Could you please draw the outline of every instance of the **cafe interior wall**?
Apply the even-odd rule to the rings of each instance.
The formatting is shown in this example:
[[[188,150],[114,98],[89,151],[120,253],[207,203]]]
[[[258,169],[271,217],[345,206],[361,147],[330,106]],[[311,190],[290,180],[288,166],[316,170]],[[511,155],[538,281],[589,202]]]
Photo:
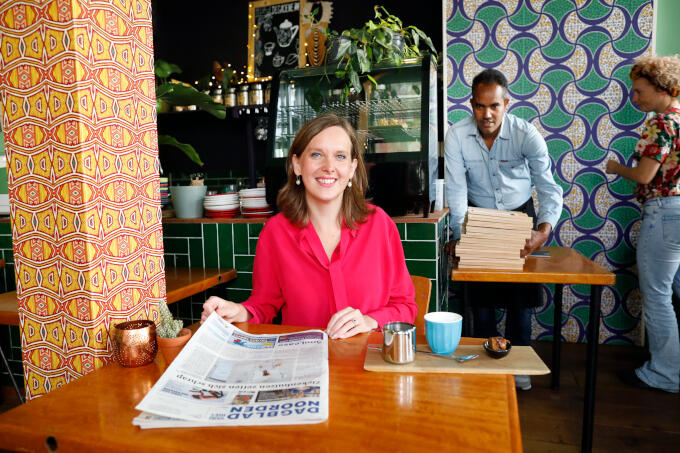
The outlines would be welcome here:
[[[189,82],[208,73],[213,60],[227,61],[241,68],[246,62],[248,0],[241,0],[225,3],[198,0],[193,7],[194,12],[210,8],[211,15],[190,14],[167,0],[152,0],[156,57],[176,63],[184,70],[177,77]],[[208,296],[215,294],[233,301],[244,301],[252,290],[252,268],[256,245],[263,223],[171,223],[164,224],[165,262],[167,267],[237,268],[238,278],[234,281],[171,305],[170,310],[187,323],[199,321],[202,304]],[[233,175],[238,177],[244,165],[245,143],[243,121],[228,117],[224,122],[201,112],[159,114],[158,125],[159,134],[166,131],[194,145],[204,161],[209,186],[218,187]],[[435,223],[397,223],[405,254],[407,267],[412,274],[425,276],[434,281],[430,304],[432,310],[447,308],[448,297],[447,261],[443,259],[444,233],[448,227],[448,217]],[[409,24],[416,25],[432,38],[436,48],[441,49],[441,2],[433,0],[428,2],[431,8],[413,8],[410,3],[392,0],[373,2],[362,0],[337,0],[332,3],[334,8],[331,28],[338,30],[359,26],[374,16],[373,4],[380,4]],[[161,147],[160,158],[163,169],[171,173],[174,181],[182,180],[182,173],[200,171],[201,167],[189,166],[183,156]],[[264,160],[263,149],[256,152],[259,171]]]
[[[642,344],[641,301],[636,275],[634,250],[640,223],[640,208],[632,196],[633,183],[604,173],[605,162],[612,157],[629,163],[645,115],[632,104],[628,75],[633,59],[651,50],[654,36],[654,9],[651,1],[639,0],[620,2],[605,0],[569,1],[510,0],[502,2],[445,1],[446,70],[445,74],[447,123],[452,124],[468,115],[471,78],[483,68],[491,67],[501,70],[509,80],[510,101],[509,112],[532,122],[546,139],[553,166],[555,181],[565,190],[563,211],[548,244],[573,248],[617,275],[617,285],[603,289],[600,342],[612,344]],[[582,285],[566,285],[564,292],[562,333],[568,342],[585,341],[588,318],[589,288]],[[552,338],[554,285],[543,285],[545,304],[536,310],[532,321],[533,339]]]
[[[248,14],[248,0],[231,0],[227,2],[216,2],[212,0],[194,0],[190,10],[183,8],[181,0],[151,0],[153,15],[155,57],[177,64],[183,71],[175,76],[181,80],[190,83],[211,73],[213,61],[231,64],[238,71],[245,71],[247,60]],[[200,167],[190,162],[180,153],[169,147],[161,146],[159,153],[164,176],[170,176],[174,182],[182,183],[188,179],[188,173],[205,172],[209,186],[217,187],[236,178],[240,179],[248,175],[247,146],[245,128],[247,117],[233,118],[229,111],[226,120],[218,120],[202,112],[173,112],[158,114],[158,134],[169,134],[184,142],[192,144],[199,153],[205,165]],[[362,0],[334,0],[330,27],[336,31],[360,26],[374,16],[373,4],[384,5],[388,11],[403,19],[406,24],[416,25],[432,38],[436,48],[441,50],[441,4],[439,0],[429,0],[425,3],[431,7],[413,8],[412,3],[399,0],[370,1]],[[254,140],[255,163],[257,172],[261,176],[264,169],[266,142],[262,140]]]
[[[20,340],[27,398],[34,398],[109,363],[112,351],[108,333],[114,321],[143,318],[157,319],[157,303],[164,295],[163,252],[156,137],[151,14],[149,0],[98,1],[94,0],[4,1],[0,7],[0,32],[2,39],[0,78],[0,97],[3,106],[2,121],[9,164],[8,183],[21,335],[10,334],[12,353]]]

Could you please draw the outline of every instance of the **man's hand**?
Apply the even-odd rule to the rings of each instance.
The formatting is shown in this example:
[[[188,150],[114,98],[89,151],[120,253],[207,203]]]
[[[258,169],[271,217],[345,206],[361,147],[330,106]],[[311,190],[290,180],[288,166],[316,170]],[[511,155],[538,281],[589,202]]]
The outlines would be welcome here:
[[[520,257],[524,257],[527,256],[542,246],[547,240],[552,230],[552,228],[550,224],[546,222],[539,224],[538,230],[531,230],[531,238],[526,240],[526,244],[524,249],[520,253]]]

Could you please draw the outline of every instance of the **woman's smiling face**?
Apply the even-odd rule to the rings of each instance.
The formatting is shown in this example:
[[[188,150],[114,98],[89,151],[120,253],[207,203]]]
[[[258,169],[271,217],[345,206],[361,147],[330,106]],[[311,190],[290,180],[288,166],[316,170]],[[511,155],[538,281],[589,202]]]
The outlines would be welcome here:
[[[656,87],[645,78],[643,77],[639,77],[632,82],[632,93],[633,91],[632,101],[638,108],[644,112],[652,112],[663,113],[670,103],[671,99],[670,95],[666,92]]]
[[[293,156],[293,166],[295,174],[301,176],[305,189],[308,202],[332,203],[337,202],[339,208],[344,191],[354,174],[357,164],[357,160],[352,158],[352,143],[349,136],[341,127],[333,126],[323,130],[312,139],[299,157]]]

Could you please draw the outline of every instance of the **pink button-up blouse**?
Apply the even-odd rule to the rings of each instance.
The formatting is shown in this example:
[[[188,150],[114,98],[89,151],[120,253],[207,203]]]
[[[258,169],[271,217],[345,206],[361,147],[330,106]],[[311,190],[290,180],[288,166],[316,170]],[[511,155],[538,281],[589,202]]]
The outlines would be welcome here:
[[[382,209],[368,205],[376,211],[368,215],[366,223],[358,224],[358,230],[342,227],[340,243],[329,260],[312,223],[301,229],[293,225],[280,213],[267,221],[259,236],[253,270],[253,288],[250,298],[243,304],[253,316],[250,322],[269,323],[281,309],[283,324],[325,328],[333,314],[346,307],[350,306],[375,319],[380,327],[391,321],[414,322],[417,306],[414,300],[415,291],[406,266],[403,250],[396,225]]]

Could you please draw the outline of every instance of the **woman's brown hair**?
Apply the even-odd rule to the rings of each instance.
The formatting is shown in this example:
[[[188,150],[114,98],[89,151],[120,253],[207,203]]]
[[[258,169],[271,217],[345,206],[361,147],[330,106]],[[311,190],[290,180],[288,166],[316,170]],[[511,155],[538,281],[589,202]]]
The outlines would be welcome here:
[[[363,223],[370,212],[366,203],[365,196],[367,185],[367,177],[366,170],[362,155],[362,146],[352,125],[345,119],[332,114],[324,114],[308,122],[299,130],[292,144],[286,161],[287,183],[279,192],[277,199],[277,205],[279,209],[288,220],[295,225],[306,226],[309,221],[309,216],[304,185],[297,185],[292,161],[294,156],[301,157],[304,151],[315,136],[327,128],[336,126],[342,128],[348,135],[352,144],[351,159],[356,159],[357,165],[352,181],[352,186],[344,189],[339,221],[344,220],[346,226],[350,228],[356,228],[358,223]]]
[[[673,97],[677,97],[680,92],[680,61],[677,56],[665,56],[645,55],[638,58],[631,69],[630,76],[631,80],[635,80],[641,77],[644,78],[657,88],[666,92]]]

